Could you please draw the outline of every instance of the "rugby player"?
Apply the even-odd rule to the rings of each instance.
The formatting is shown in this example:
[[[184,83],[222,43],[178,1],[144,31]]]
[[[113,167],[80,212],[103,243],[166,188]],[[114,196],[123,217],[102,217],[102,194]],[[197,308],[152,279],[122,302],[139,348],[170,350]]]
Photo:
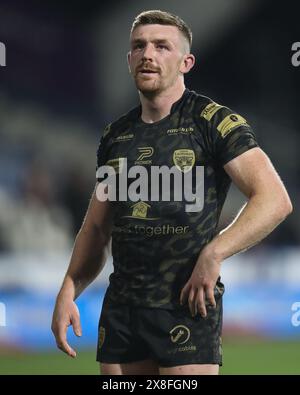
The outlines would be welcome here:
[[[77,356],[66,340],[67,326],[72,325],[76,334],[81,335],[79,312],[75,300],[103,269],[111,239],[114,270],[104,298],[99,324],[99,337],[97,355],[102,374],[198,374],[218,374],[222,359],[222,297],[225,289],[220,277],[221,265],[225,259],[258,243],[292,212],[292,207],[287,191],[267,156],[259,146],[252,129],[247,120],[226,106],[186,88],[183,77],[193,68],[195,57],[191,54],[192,32],[182,19],[168,12],[153,10],[143,12],[135,18],[131,29],[128,65],[140,97],[140,105],[107,126],[101,139],[98,151],[97,175],[104,165],[110,165],[120,176],[122,164],[125,158],[128,168],[139,165],[149,170],[154,166],[176,167],[183,175],[197,168],[203,169],[203,200],[201,210],[192,211],[186,210],[186,201],[140,200],[101,200],[97,198],[97,188],[104,179],[99,176],[82,227],[77,236],[70,264],[57,299],[53,317],[52,327],[58,347],[72,357]],[[216,231],[219,218],[231,181],[244,193],[248,201],[231,224],[220,232]],[[177,185],[170,184],[173,193]],[[151,178],[145,184],[151,184]]]

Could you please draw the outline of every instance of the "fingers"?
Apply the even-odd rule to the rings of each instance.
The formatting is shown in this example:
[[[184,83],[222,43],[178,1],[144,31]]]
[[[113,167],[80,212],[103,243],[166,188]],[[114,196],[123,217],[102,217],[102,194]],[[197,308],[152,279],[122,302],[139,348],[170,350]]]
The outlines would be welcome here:
[[[56,340],[57,347],[71,357],[74,358],[76,357],[76,351],[68,344],[67,339],[67,329],[72,324],[75,335],[80,336],[82,335],[82,331],[80,321],[80,316],[79,311],[75,303],[72,301],[61,299],[56,302],[56,304],[53,315],[51,328]]]
[[[191,288],[188,299],[189,309],[192,316],[196,315],[195,314],[195,301],[194,303],[195,296],[195,292],[193,288]]]
[[[197,309],[202,317],[206,317],[207,315],[207,309],[206,307],[207,305],[213,308],[216,308],[216,303],[214,295],[214,288],[211,286],[207,286],[206,288],[204,287],[199,288],[196,301],[196,315],[197,313]]]
[[[66,334],[68,325],[62,324],[57,325],[54,321],[51,328],[55,338],[57,346],[60,350],[64,352],[71,357],[74,358],[76,357],[76,353],[70,346],[67,341]]]
[[[79,315],[75,315],[71,318],[71,322],[73,327],[73,332],[74,332],[76,336],[80,337],[82,335],[82,331],[81,326]]]
[[[67,328],[61,328],[58,332],[56,336],[55,335],[57,347],[71,357],[74,358],[76,357],[76,353],[75,350],[72,349],[68,343],[66,338],[66,334]]]
[[[213,287],[208,287],[206,291],[206,298],[207,302],[211,307],[216,308],[216,303],[214,295],[214,291]]]
[[[204,289],[202,286],[198,291],[197,300],[196,298],[195,305],[195,311],[197,315],[197,309],[202,317],[206,317],[207,315],[206,307],[205,302],[205,298]]]
[[[216,308],[216,302],[214,296],[214,290],[212,286],[206,286],[206,290],[204,286],[199,286],[195,289],[191,284],[187,283],[182,290],[180,296],[180,304],[182,305],[188,300],[189,309],[192,316],[196,316],[198,311],[202,317],[206,317],[207,313],[206,304],[207,304],[213,308]]]

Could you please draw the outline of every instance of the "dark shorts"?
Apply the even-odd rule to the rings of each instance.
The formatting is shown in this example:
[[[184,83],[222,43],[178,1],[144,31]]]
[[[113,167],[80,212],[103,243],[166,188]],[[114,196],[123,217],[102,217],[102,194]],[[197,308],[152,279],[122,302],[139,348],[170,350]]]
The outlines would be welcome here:
[[[222,296],[224,292],[224,285],[220,281],[215,289],[216,309],[207,306],[207,318],[202,318],[198,313],[194,318],[191,315],[187,304],[174,310],[159,308],[147,308],[113,304],[105,300],[103,304],[99,324],[99,331],[97,351],[97,361],[105,363],[127,363],[151,359],[157,362],[159,366],[168,367],[191,364],[215,364],[222,365],[222,351],[221,338],[223,309],[222,304]]]

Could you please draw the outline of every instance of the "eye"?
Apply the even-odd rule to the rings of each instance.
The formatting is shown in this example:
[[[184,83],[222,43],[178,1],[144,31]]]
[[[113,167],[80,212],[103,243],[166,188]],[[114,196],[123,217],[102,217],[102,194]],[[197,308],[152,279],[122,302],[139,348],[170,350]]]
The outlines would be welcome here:
[[[138,44],[134,44],[133,49],[142,49],[144,45],[141,43],[136,43]]]
[[[169,48],[165,45],[163,44],[159,44],[158,43],[157,48],[162,49],[167,49]]]

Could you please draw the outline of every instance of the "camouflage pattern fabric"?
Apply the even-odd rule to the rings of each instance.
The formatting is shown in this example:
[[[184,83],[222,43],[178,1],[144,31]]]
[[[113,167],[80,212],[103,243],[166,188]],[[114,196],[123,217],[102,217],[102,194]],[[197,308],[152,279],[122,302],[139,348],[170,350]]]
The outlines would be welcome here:
[[[172,309],[179,306],[179,297],[181,290],[189,278],[201,250],[215,236],[219,218],[231,181],[223,168],[226,163],[250,149],[258,146],[254,133],[245,119],[230,109],[214,102],[209,98],[186,89],[182,97],[172,106],[170,114],[163,119],[152,124],[144,123],[141,118],[141,106],[137,107],[105,128],[97,153],[97,169],[104,164],[121,165],[123,158],[127,158],[128,168],[135,165],[142,165],[150,171],[151,166],[176,166],[184,172],[188,169],[193,172],[196,166],[204,166],[204,208],[198,212],[185,212],[186,201],[121,201],[111,202],[114,208],[112,247],[114,270],[110,277],[110,282],[107,292],[107,297],[114,302],[146,307],[160,307]],[[172,193],[175,185],[171,185]]]

